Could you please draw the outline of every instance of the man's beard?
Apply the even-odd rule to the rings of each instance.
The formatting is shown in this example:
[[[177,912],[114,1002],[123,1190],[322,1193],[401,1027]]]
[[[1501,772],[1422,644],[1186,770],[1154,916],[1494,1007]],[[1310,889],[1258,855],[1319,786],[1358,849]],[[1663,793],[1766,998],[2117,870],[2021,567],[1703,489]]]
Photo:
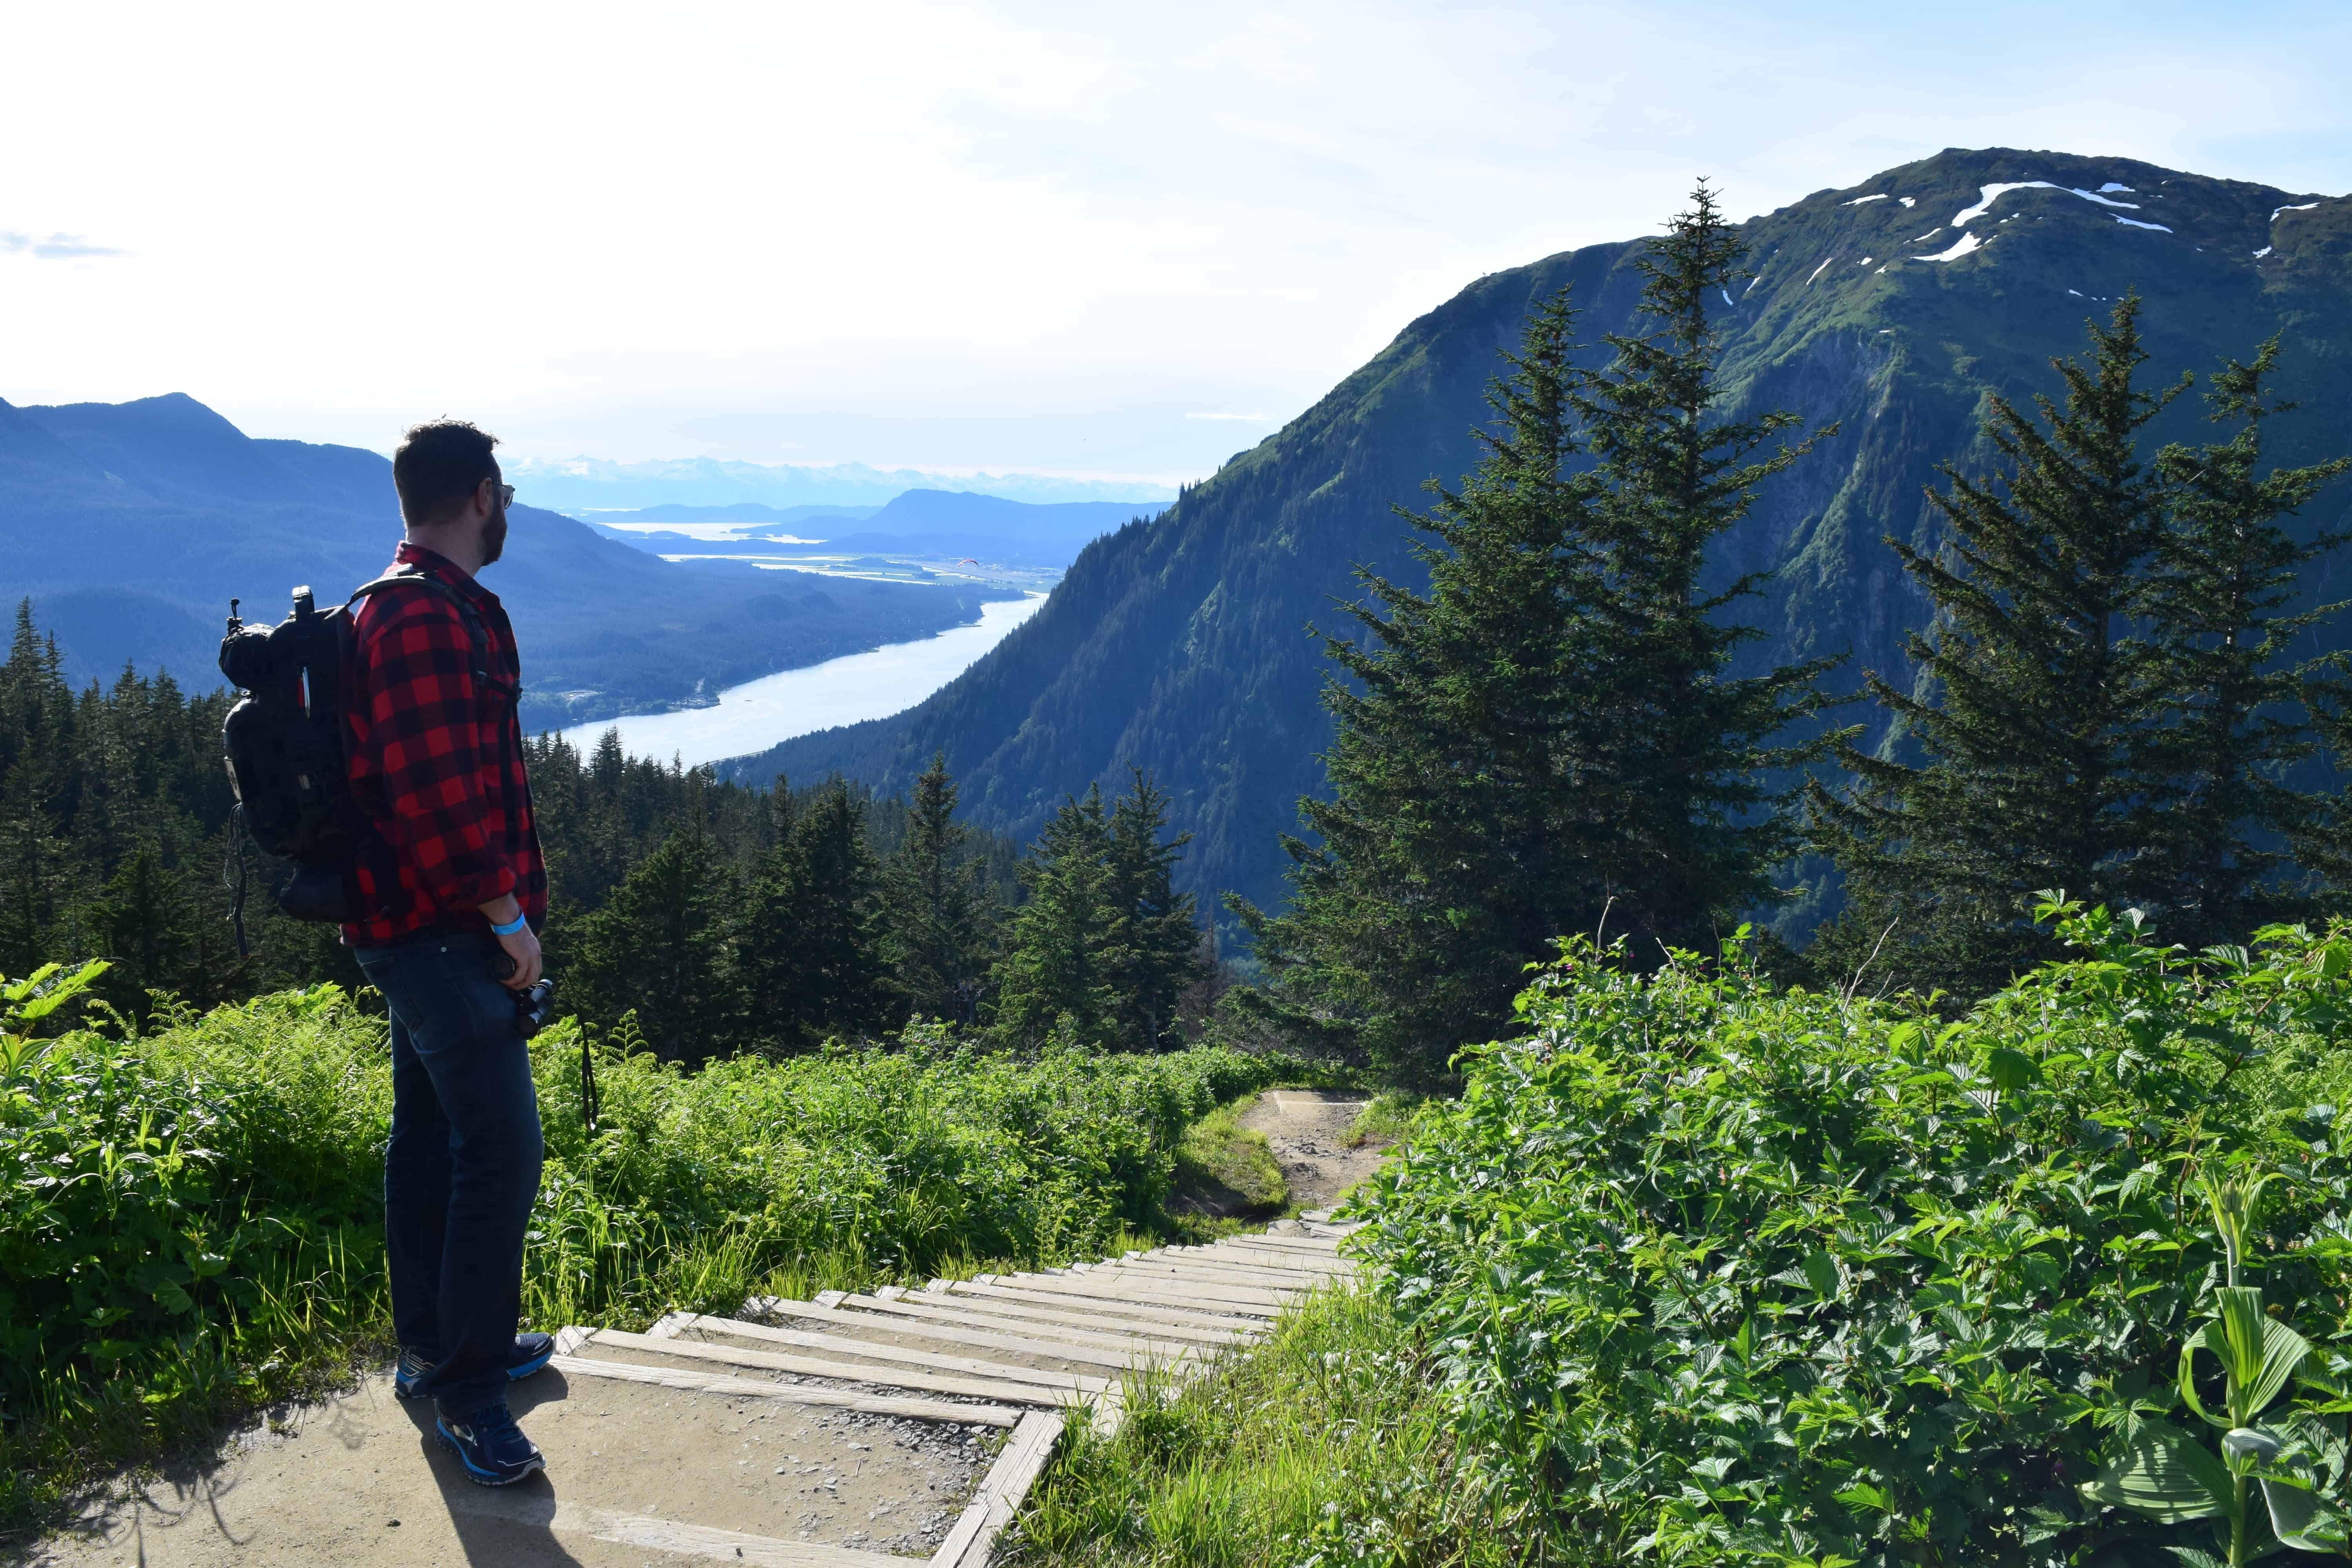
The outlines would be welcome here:
[[[509,527],[506,509],[501,504],[485,523],[482,535],[482,563],[486,565],[500,559]]]

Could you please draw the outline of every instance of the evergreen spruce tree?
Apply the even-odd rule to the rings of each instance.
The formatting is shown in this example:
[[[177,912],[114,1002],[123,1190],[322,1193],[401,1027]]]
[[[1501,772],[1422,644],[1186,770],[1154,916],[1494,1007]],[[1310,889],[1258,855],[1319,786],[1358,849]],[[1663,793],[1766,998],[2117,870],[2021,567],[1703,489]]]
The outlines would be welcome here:
[[[215,955],[200,947],[182,879],[166,869],[154,845],[137,847],[123,867],[80,911],[89,955],[109,959],[111,967],[99,983],[98,993],[127,1016],[142,1020],[150,1012],[150,991],[173,993],[199,1006],[215,1001],[216,976],[205,972]]]
[[[1133,769],[1133,790],[1118,800],[1109,819],[1106,854],[1110,873],[1107,895],[1114,916],[1106,946],[1116,1009],[1114,1028],[1118,1040],[1130,1049],[1155,1049],[1182,1043],[1174,1031],[1178,1000],[1203,975],[1205,965],[1193,898],[1175,891],[1172,876],[1191,835],[1162,838],[1169,818],[1169,799],[1140,769]]]
[[[2168,500],[2147,595],[2148,637],[2161,664],[2166,711],[2141,739],[2135,764],[2145,784],[2130,822],[2123,887],[2132,901],[2156,912],[2161,935],[2197,951],[2216,943],[2243,943],[2261,924],[2305,917],[2315,907],[2294,860],[2337,872],[2330,829],[2335,798],[2294,786],[2294,773],[2315,752],[2314,717],[2341,711],[2344,685],[2324,661],[2294,661],[2290,650],[2301,635],[2336,616],[2339,604],[2290,612],[2306,567],[2352,538],[2344,532],[2294,533],[2282,524],[2352,465],[2352,458],[2263,473],[2263,422],[2295,406],[2268,399],[2263,386],[2280,354],[2274,337],[2248,363],[2230,363],[2210,379],[2211,418],[2238,426],[2231,440],[2200,447],[2166,446],[2152,465]]]
[[[865,842],[864,804],[839,777],[829,780],[796,812],[782,779],[776,787],[778,840],[761,861],[749,894],[737,943],[738,984],[751,1036],[784,1050],[803,1049],[830,1037],[868,1035],[881,1027],[887,1009],[877,865]]]
[[[1082,800],[1069,800],[1047,824],[1019,872],[1026,900],[1012,915],[1004,955],[997,965],[997,1033],[1013,1045],[1034,1047],[1058,1032],[1077,1043],[1106,1048],[1118,1042],[1120,1007],[1115,986],[1120,965],[1112,945],[1118,922],[1109,824],[1098,785]]]
[[[1917,682],[1906,692],[1872,672],[1868,689],[1896,721],[1889,745],[1874,755],[1845,743],[1839,755],[1857,780],[1842,796],[1816,786],[1811,795],[1820,841],[1844,872],[1852,905],[1816,943],[1829,969],[1858,971],[1876,950],[1881,982],[1981,995],[2044,956],[2046,940],[2029,924],[2034,893],[2050,888],[2119,907],[2127,898],[2140,828],[2141,736],[2166,717],[2172,670],[2133,625],[2157,610],[2151,566],[2163,544],[2165,481],[2137,458],[2140,432],[2188,384],[2144,391],[2137,295],[2121,300],[2082,359],[2053,362],[2064,382],[2064,405],[2037,396],[2033,414],[1995,396],[1985,432],[2006,463],[1999,478],[1979,481],[1946,467],[1947,491],[1928,493],[1949,530],[1945,550],[1931,555],[1888,540],[1937,608],[1933,628],[1910,639]]]
[[[728,978],[724,915],[731,898],[729,879],[699,819],[689,819],[623,879],[605,904],[573,926],[570,950],[555,952],[558,984],[567,1001],[590,1019],[608,1026],[634,1010],[642,1037],[662,1058],[695,1065],[731,1050],[737,1005]]]
[[[1795,416],[1727,422],[1717,415],[1718,341],[1706,302],[1742,276],[1738,238],[1704,186],[1643,260],[1646,333],[1609,337],[1614,362],[1598,374],[1576,369],[1572,314],[1564,296],[1534,309],[1508,380],[1495,386],[1480,468],[1414,522],[1433,539],[1415,547],[1431,577],[1426,595],[1365,573],[1366,601],[1350,608],[1365,640],[1325,639],[1338,669],[1324,698],[1337,722],[1326,760],[1332,798],[1300,803],[1316,843],[1291,839],[1293,895],[1279,917],[1233,903],[1273,979],[1243,1005],[1410,1077],[1436,1077],[1457,1043],[1503,1026],[1527,963],[1545,957],[1557,936],[1602,925],[1636,936],[1649,963],[1668,945],[1705,948],[1747,908],[1773,899],[1769,873],[1792,843],[1764,776],[1811,753],[1768,743],[1777,731],[1823,706],[1813,683],[1831,660],[1732,679],[1729,658],[1754,630],[1727,623],[1726,610],[1759,589],[1754,576],[1711,593],[1699,586],[1707,543],[1745,515],[1756,487],[1795,461],[1805,447],[1752,457]]]
[[[970,848],[972,830],[954,820],[957,793],[941,752],[917,781],[904,839],[882,872],[883,951],[897,1003],[916,1016],[940,1018],[968,1026],[976,1023],[989,987],[997,912]]]

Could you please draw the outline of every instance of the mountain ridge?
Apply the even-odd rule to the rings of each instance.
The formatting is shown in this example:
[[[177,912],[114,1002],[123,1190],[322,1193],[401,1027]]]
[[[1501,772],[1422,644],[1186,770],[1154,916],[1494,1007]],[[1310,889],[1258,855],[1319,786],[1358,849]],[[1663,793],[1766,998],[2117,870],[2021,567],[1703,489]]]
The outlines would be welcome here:
[[[1837,683],[1851,689],[1867,668],[1903,676],[1902,640],[1926,609],[1881,535],[1932,549],[1940,533],[1923,492],[1942,462],[1987,467],[1978,416],[1988,394],[2024,397],[2053,386],[2047,358],[2081,349],[2084,320],[2137,284],[2156,372],[2208,371],[2278,331],[2291,337],[2277,384],[2308,412],[2272,426],[2280,463],[2352,447],[2352,200],[2182,174],[2135,160],[2008,149],[1948,150],[1839,189],[1824,189],[1744,223],[1755,279],[1723,305],[1725,417],[1785,405],[1839,431],[1772,489],[1710,560],[1712,581],[1763,571],[1771,580],[1740,616],[1765,634],[1742,652],[1742,669],[1827,653],[1850,655]],[[847,774],[895,790],[942,749],[977,819],[997,831],[1030,835],[1064,795],[1145,765],[1172,795],[1175,825],[1196,836],[1186,867],[1191,890],[1280,898],[1279,833],[1294,829],[1296,796],[1320,789],[1322,660],[1305,629],[1353,593],[1353,563],[1417,584],[1396,506],[1423,507],[1422,482],[1472,468],[1484,392],[1533,300],[1571,284],[1588,343],[1629,325],[1639,290],[1637,238],[1584,247],[1476,279],[1425,314],[1297,418],[1185,491],[1165,514],[1087,547],[1044,609],[955,682],[908,714],[800,739],[728,766],[740,776]],[[2177,406],[2158,434],[2200,439],[2196,410]],[[2341,487],[2325,500],[2329,519],[2346,506]]]
[[[362,449],[251,438],[195,398],[174,393],[122,405],[0,405],[0,582],[33,603],[37,624],[57,637],[73,679],[112,679],[127,661],[203,691],[219,684],[214,659],[229,597],[243,597],[247,616],[276,618],[298,583],[335,596],[382,572],[402,535],[388,459]],[[725,685],[975,621],[984,602],[1014,595],[968,584],[934,586],[808,578],[727,563],[679,568],[550,510],[517,504],[506,556],[485,579],[509,606],[525,648],[525,721],[532,729],[707,701]]]
[[[991,495],[1039,504],[1173,499],[1171,487],[1150,481],[1088,479],[1024,474],[954,476],[908,469],[878,469],[861,463],[818,466],[766,465],[707,458],[664,459],[627,464],[582,457],[558,460],[517,458],[508,477],[520,485],[527,480],[539,500],[557,509],[612,510],[669,504],[724,504],[747,500],[781,507],[801,504],[880,504],[908,489],[924,489]]]

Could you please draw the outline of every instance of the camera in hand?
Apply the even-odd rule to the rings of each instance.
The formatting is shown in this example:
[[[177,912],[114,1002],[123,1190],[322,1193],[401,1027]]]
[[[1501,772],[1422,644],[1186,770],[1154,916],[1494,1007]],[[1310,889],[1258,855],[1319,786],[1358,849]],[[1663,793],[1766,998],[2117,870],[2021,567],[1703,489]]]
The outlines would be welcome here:
[[[525,1039],[531,1038],[552,1022],[555,1015],[555,1005],[553,1000],[554,982],[542,978],[527,990],[515,993],[518,1033]]]

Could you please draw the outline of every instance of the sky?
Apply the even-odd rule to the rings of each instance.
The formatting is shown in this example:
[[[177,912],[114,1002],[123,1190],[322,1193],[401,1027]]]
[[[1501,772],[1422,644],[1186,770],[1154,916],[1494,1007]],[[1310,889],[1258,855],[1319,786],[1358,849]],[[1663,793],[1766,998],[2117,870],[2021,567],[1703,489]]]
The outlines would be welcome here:
[[[2327,195],[2352,192],[2352,5],[2327,4],[449,4],[77,3],[13,7],[0,54],[0,398],[22,405],[190,393],[255,434],[390,448],[405,423],[443,415],[476,418],[523,458],[715,458],[1186,481],[1302,411],[1405,325],[1479,276],[1580,245],[1653,232],[1702,174],[1744,216],[1953,146],[2012,145],[2117,156]]]

